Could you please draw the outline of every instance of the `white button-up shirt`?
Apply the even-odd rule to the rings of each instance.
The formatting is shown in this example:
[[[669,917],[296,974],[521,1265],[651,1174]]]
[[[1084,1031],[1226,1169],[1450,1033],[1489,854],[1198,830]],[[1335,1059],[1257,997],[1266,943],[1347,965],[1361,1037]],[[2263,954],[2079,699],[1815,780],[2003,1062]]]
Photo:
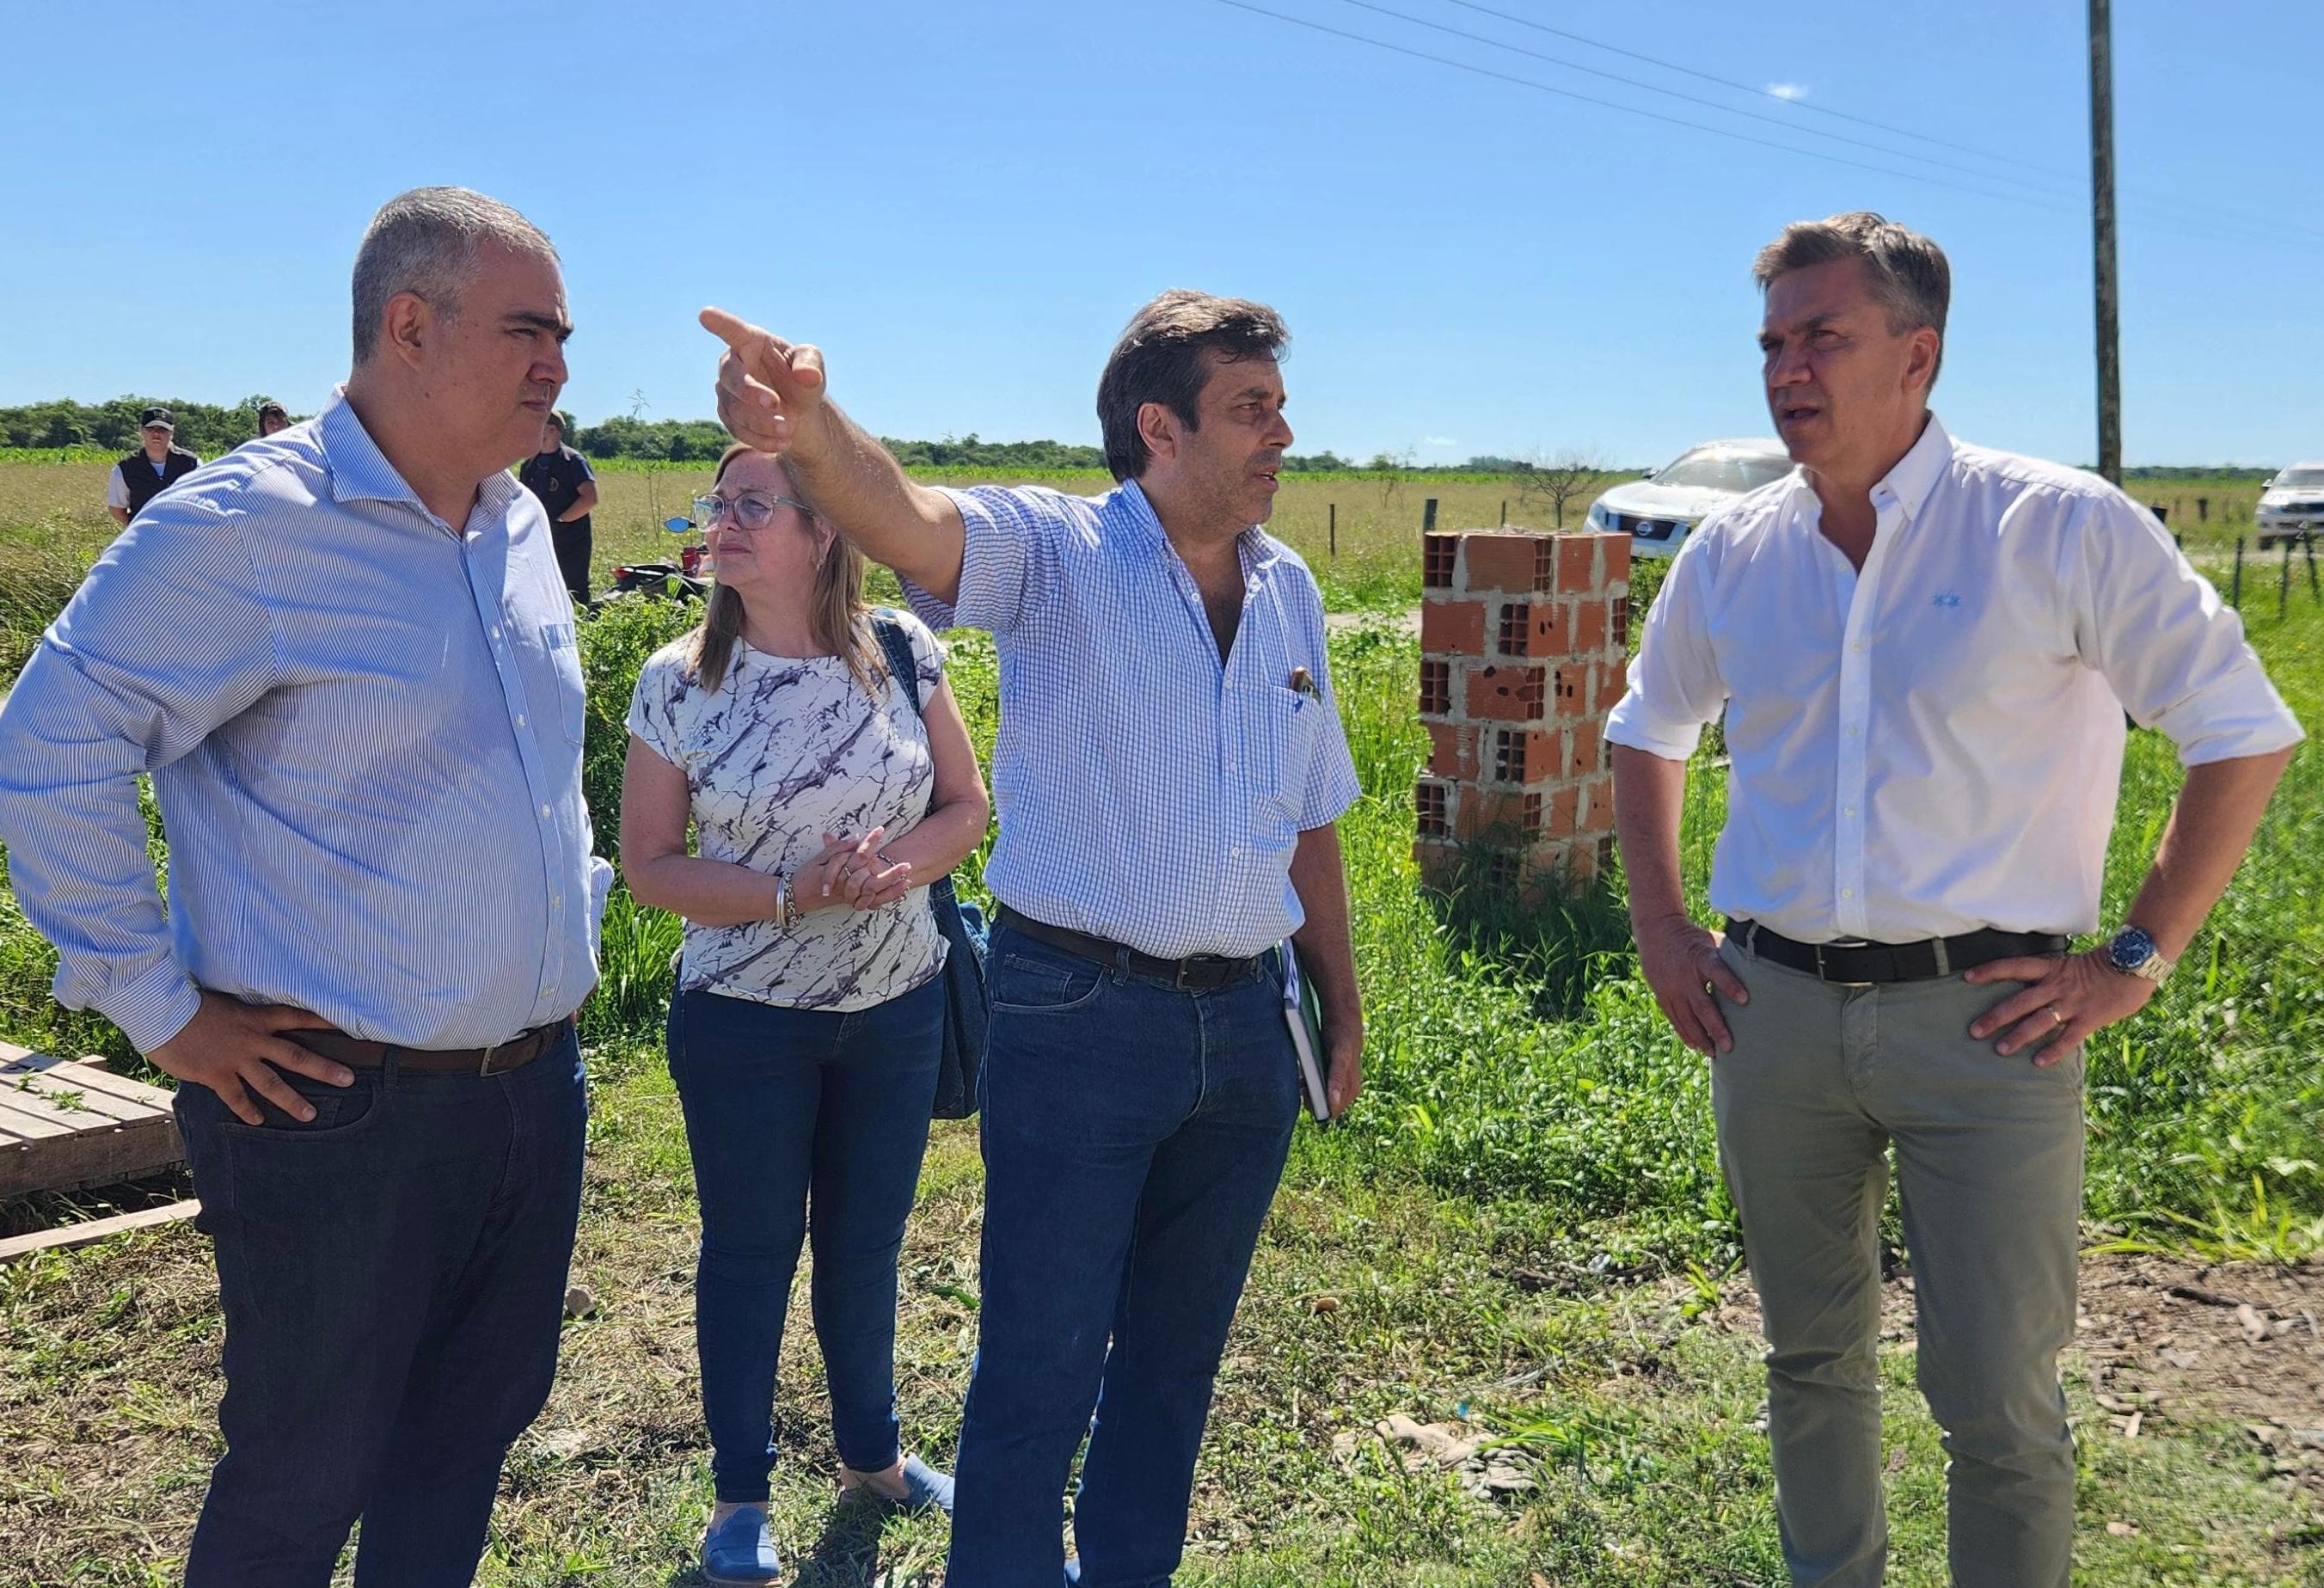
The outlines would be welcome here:
[[[1920,439],[1872,492],[1877,531],[1860,573],[1819,532],[1821,504],[1802,470],[1747,495],[1702,523],[1682,549],[1649,613],[1627,694],[1610,716],[1608,739],[1667,759],[1684,760],[1723,707],[1729,762],[1727,822],[1713,855],[1712,908],[1801,940],[1909,941],[1987,928],[2054,933],[2094,930],[2125,744],[2124,714],[2172,737],[2185,765],[2275,752],[2303,736],[2228,611],[2152,516],[2097,475],[1953,441],[1932,415]]]

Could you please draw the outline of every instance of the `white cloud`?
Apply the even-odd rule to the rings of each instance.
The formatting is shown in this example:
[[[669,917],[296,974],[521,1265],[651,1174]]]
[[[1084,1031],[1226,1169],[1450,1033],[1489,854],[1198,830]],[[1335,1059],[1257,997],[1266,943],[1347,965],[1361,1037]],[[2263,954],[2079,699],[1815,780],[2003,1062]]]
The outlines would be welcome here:
[[[1422,439],[1422,444],[1433,448],[1451,448],[1458,445],[1456,439],[1440,436],[1428,436]]]
[[[1807,97],[1809,90],[1805,85],[1784,82],[1767,84],[1766,92],[1775,97],[1784,100],[1796,102]]]

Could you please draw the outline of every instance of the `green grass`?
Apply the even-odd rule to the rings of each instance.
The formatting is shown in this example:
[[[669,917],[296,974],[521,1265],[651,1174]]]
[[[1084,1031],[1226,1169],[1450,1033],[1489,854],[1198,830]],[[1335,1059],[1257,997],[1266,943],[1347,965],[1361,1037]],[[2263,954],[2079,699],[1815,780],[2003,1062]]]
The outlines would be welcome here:
[[[1779,1580],[1752,1338],[1718,1321],[1737,1295],[1737,1237],[1713,1158],[1704,1067],[1662,1027],[1630,960],[1615,878],[1541,918],[1424,898],[1413,868],[1411,787],[1426,749],[1412,709],[1416,642],[1386,620],[1335,635],[1334,669],[1365,792],[1344,826],[1370,1034],[1366,1098],[1342,1129],[1301,1132],[1226,1362],[1196,1498],[1189,1583],[1764,1584]],[[690,1273],[694,1211],[682,1128],[656,1039],[675,926],[617,892],[607,922],[604,985],[584,1026],[595,1055],[588,1195],[575,1275],[601,1298],[594,1316],[570,1324],[557,1399],[512,1457],[484,1583],[682,1583],[708,1491],[693,1380]],[[2241,875],[2164,996],[2091,1053],[2089,1205],[2098,1240],[2247,1261],[2299,1260],[2324,1233],[2324,762],[2311,746],[2296,760]],[[22,1456],[0,1466],[0,1584],[158,1583],[183,1542],[214,1446],[218,1333],[205,1242],[182,1227],[0,1270],[0,1439]],[[2240,1431],[2190,1410],[2144,1439],[2085,1436],[2079,1583],[2324,1584],[2324,1519],[2300,1490],[2268,1481]],[[934,1460],[949,1460],[973,1337],[980,1180],[971,1127],[938,1127],[904,1259],[899,1387],[908,1432]],[[824,1392],[802,1306],[784,1354],[777,1526],[822,1583],[930,1581],[944,1530],[925,1519],[870,1527],[831,1505]],[[585,780],[606,849],[613,843],[623,713],[637,663],[684,621],[660,603],[613,602],[584,629],[591,714]],[[100,539],[78,508],[20,509],[54,486],[45,464],[0,466],[0,571],[31,568],[49,584],[5,584],[12,631],[27,643]],[[1887,1357],[1896,1583],[1941,1583],[1941,1459],[1904,1355]],[[1317,557],[1338,607],[1399,607],[1416,588],[1416,505],[1363,478],[1338,482],[1344,576]],[[1538,1489],[1501,1505],[1470,1500],[1446,1475],[1407,1473],[1366,1429],[1390,1413],[1472,1422],[1509,1440]],[[53,1049],[123,1049],[107,1026],[46,1002],[54,960],[0,891],[0,1032]],[[2111,917],[2135,884],[2179,777],[2167,743],[2135,734],[2106,889]],[[2302,719],[2324,722],[2324,614],[2301,592],[2279,624],[2271,596],[2249,629]],[[997,716],[991,642],[959,636],[953,677],[975,737],[989,749]],[[1697,906],[1724,793],[1707,761],[1690,777],[1688,868]],[[1434,484],[1447,527],[1498,517],[1491,483]],[[642,521],[645,484],[682,501],[670,470],[608,478]]]

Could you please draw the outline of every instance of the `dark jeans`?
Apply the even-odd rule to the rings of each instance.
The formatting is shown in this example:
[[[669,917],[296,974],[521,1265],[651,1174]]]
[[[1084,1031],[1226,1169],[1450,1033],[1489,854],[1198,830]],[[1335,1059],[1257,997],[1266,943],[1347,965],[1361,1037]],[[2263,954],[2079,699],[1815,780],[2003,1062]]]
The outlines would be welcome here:
[[[717,1499],[764,1504],[773,1465],[772,1401],[791,1283],[812,1207],[812,1315],[824,1357],[838,1457],[855,1471],[880,1472],[899,1459],[892,1371],[899,1255],[930,1125],[945,1006],[941,975],[873,1008],[850,1012],[791,1009],[700,991],[679,993],[668,1018],[668,1054],[683,1108],[704,1226],[696,1282],[697,1344]]]
[[[1062,1498],[1075,1450],[1089,1438],[1074,1518],[1081,1583],[1093,1588],[1167,1583],[1180,1559],[1194,1463],[1216,1371],[1260,1227],[1280,1176],[1297,1109],[1298,1083],[1277,981],[1262,972],[1216,992],[1187,992],[1056,950],[1003,927],[994,932],[991,962],[992,1018],[981,1127],[986,1177],[978,1354],[964,1409],[948,1583],[951,1588],[1056,1588],[1063,1582]]]
[[[570,1035],[529,1066],[495,1077],[363,1070],[346,1089],[285,1076],[318,1112],[303,1125],[267,1105],[268,1124],[244,1125],[206,1086],[181,1085],[174,1103],[202,1205],[198,1225],[213,1238],[226,1325],[221,1427],[227,1451],[217,1464],[187,1564],[187,1588],[323,1588],[356,1518],[363,1521],[355,1582],[363,1588],[454,1588],[469,1583],[483,1549],[504,1451],[545,1404],[554,1371],[579,1196],[587,1102],[578,1049]]]
[[[576,606],[586,605],[589,598],[590,565],[593,552],[593,530],[586,520],[576,523],[551,522],[552,543],[562,577]]]

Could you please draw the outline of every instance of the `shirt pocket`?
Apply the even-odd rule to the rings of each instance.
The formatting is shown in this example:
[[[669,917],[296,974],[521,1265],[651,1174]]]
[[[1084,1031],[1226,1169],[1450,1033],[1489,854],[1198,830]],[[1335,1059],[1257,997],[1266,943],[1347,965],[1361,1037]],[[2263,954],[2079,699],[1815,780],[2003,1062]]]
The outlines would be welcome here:
[[[559,623],[544,625],[543,635],[550,664],[552,686],[557,693],[557,716],[569,743],[576,746],[583,743],[586,730],[586,692],[578,656],[575,625]]]
[[[1265,692],[1266,743],[1269,760],[1264,785],[1294,824],[1305,809],[1311,776],[1328,708],[1322,700],[1289,688],[1273,688]]]

